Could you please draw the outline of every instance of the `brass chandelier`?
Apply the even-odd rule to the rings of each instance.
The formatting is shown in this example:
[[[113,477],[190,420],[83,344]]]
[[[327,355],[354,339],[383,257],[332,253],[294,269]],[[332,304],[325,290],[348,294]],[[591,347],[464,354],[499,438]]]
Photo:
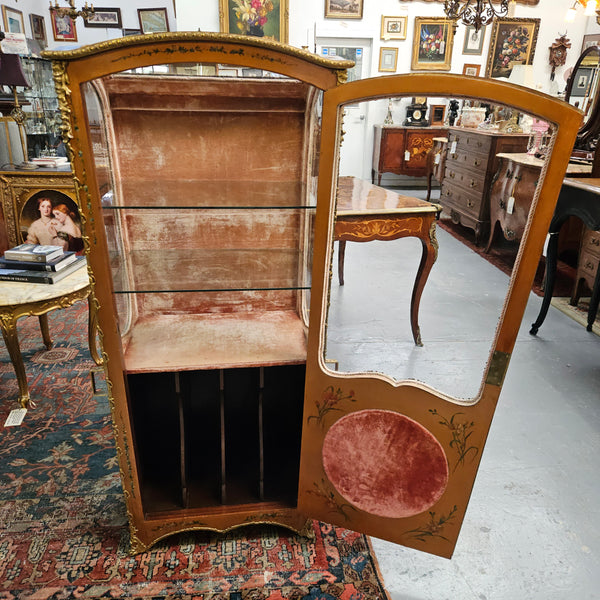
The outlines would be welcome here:
[[[54,6],[50,0],[50,10],[55,13],[60,17],[68,16],[72,19],[75,19],[80,16],[85,20],[94,14],[94,8],[92,3],[89,7],[87,0],[84,6],[81,10],[77,10],[74,3],[74,0],[68,0],[69,7],[60,7],[58,4],[58,0],[54,0]]]
[[[501,0],[497,9],[491,0],[444,0],[444,11],[447,17],[457,22],[460,20],[463,24],[473,26],[477,32],[482,27],[490,23],[496,17],[505,17],[508,13],[508,8],[509,0]]]

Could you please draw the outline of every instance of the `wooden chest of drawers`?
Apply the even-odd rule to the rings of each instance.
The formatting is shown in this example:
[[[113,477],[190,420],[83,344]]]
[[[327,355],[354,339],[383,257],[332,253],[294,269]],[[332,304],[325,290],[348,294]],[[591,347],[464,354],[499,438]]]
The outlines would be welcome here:
[[[522,134],[502,134],[464,128],[449,128],[445,176],[443,180],[439,202],[455,223],[459,223],[474,230],[477,244],[488,233],[490,219],[489,196],[493,177],[499,165],[496,155],[502,152],[521,152],[527,149],[528,135]]]
[[[582,294],[583,283],[585,282],[590,290],[594,289],[598,268],[600,261],[600,231],[593,231],[585,226],[582,239],[578,261],[577,274],[571,301],[571,305],[577,305]]]

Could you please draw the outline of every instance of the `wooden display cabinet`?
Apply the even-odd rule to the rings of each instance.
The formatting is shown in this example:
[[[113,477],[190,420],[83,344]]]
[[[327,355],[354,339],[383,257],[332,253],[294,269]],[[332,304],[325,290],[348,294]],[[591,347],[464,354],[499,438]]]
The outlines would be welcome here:
[[[446,128],[384,126],[376,125],[374,129],[374,139],[372,169],[372,183],[380,186],[383,173],[391,173],[416,177],[424,177],[428,175],[428,169],[427,158],[434,145],[434,138],[446,136]]]
[[[479,394],[471,402],[451,398],[422,383],[363,373],[336,373],[325,363],[325,344],[335,216],[335,202],[343,105],[402,94],[441,97],[448,88],[491,99],[510,95],[519,111],[528,108],[557,125],[556,148],[570,148],[581,117],[565,104],[501,82],[427,73],[343,83],[350,62],[329,60],[281,44],[243,36],[180,32],[118,39],[70,51],[44,53],[52,60],[85,220],[85,236],[107,372],[109,395],[131,534],[132,552],[139,552],[169,534],[196,529],[223,531],[242,525],[269,522],[300,531],[312,517],[444,556],[452,555],[544,238],[569,153],[553,156],[540,192],[535,224],[525,242],[524,258],[511,287]],[[159,63],[234,64],[284,75],[255,79],[133,75],[125,72]],[[469,461],[457,457],[456,442],[441,415],[469,425]]]

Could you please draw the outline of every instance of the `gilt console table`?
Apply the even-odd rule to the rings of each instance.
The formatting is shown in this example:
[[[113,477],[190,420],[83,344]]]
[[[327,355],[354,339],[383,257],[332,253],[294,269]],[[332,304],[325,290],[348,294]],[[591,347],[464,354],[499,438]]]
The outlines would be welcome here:
[[[440,206],[414,197],[404,196],[354,177],[340,177],[338,182],[337,205],[334,239],[339,242],[338,255],[338,275],[340,285],[344,285],[344,271],[345,249],[347,241],[362,242],[377,240],[393,240],[405,237],[418,237],[422,244],[422,254],[413,289],[411,301],[411,327],[415,344],[422,345],[418,320],[418,313],[421,296],[430,271],[437,257],[438,246],[435,234],[436,218],[441,210]]]
[[[33,315],[38,316],[44,343],[47,349],[51,349],[53,344],[50,336],[47,315],[52,310],[69,307],[76,302],[89,298],[90,287],[87,269],[82,268],[54,284],[45,284],[10,282],[0,282],[0,328],[16,374],[19,390],[19,404],[23,407],[27,407],[30,400],[26,373],[20,349],[17,330],[17,320],[22,317]],[[90,354],[97,365],[102,365],[102,360],[97,351],[95,342],[96,330],[96,316],[93,303],[88,300],[89,308],[88,331]]]

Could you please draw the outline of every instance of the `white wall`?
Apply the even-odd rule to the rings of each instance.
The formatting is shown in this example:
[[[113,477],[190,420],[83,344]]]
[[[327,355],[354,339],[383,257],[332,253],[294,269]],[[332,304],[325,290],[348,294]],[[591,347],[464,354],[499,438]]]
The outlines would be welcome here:
[[[443,16],[443,4],[434,2],[389,0],[364,0],[364,14],[361,20],[324,19],[324,0],[289,0],[289,44],[299,47],[306,45],[313,51],[315,32],[321,37],[367,37],[373,40],[371,75],[378,75],[379,48],[383,45],[399,47],[398,73],[410,72],[414,18],[418,16]],[[559,90],[564,89],[564,72],[573,66],[581,50],[583,34],[588,33],[600,33],[600,27],[593,18],[584,17],[581,8],[575,23],[566,24],[563,17],[574,0],[542,0],[534,7],[516,5],[514,17],[541,17],[541,25],[533,64],[536,83],[548,91],[550,68],[548,61],[548,48],[557,37],[566,32],[572,43],[565,66],[557,69],[556,80]],[[137,8],[152,8],[167,7],[170,30],[219,31],[219,0],[111,0],[107,5],[121,7],[123,28],[139,29]],[[23,12],[26,36],[31,37],[30,13],[41,15],[45,19],[49,50],[64,48],[72,43],[53,41],[48,0],[2,0],[3,5]],[[465,27],[459,26],[455,38],[452,60],[452,72],[461,73],[465,63],[481,64],[484,74],[492,27],[487,28],[482,56],[462,55]],[[407,39],[400,41],[380,41],[381,15],[395,16],[408,15]],[[85,27],[81,18],[76,19],[78,46],[122,36],[121,29]],[[85,0],[76,0],[76,6],[82,6]],[[67,5],[66,0],[60,0],[58,4]]]
[[[443,16],[443,4],[422,1],[378,0],[364,0],[364,14],[361,20],[324,19],[324,0],[289,0],[289,18],[290,44],[299,47],[308,44],[311,51],[314,47],[314,31],[321,37],[368,37],[373,39],[371,74],[378,75],[379,48],[383,45],[399,47],[398,73],[410,72],[414,18],[418,16]],[[566,32],[572,43],[565,67],[558,68],[555,77],[559,90],[564,90],[564,72],[572,67],[580,53],[584,33],[600,33],[600,27],[593,18],[584,17],[580,8],[575,23],[566,24],[564,18],[567,8],[573,4],[573,0],[541,0],[537,6],[516,5],[514,17],[523,18],[536,17],[542,19],[533,63],[536,82],[548,90],[550,71],[548,62],[549,48],[555,39]],[[176,0],[179,30],[219,31],[218,1],[203,0],[202,10],[198,10],[198,0]],[[459,26],[455,38],[452,62],[452,72],[461,73],[465,63],[480,64],[484,74],[492,27],[487,28],[482,56],[462,55],[465,27]],[[394,16],[408,15],[407,39],[402,41],[380,41],[381,15]]]
[[[104,3],[92,2],[88,0],[88,4],[93,4],[100,9],[102,3],[110,7],[117,7],[121,8],[122,27],[128,29],[140,29],[137,8],[167,8],[167,13],[170,30],[177,31],[177,25],[175,15],[175,8],[173,0],[108,0]],[[28,38],[32,37],[31,25],[29,17],[31,13],[44,17],[48,44],[47,48],[55,50],[66,49],[73,46],[74,42],[54,42],[48,0],[2,0],[3,5],[22,12],[25,29],[25,33]],[[82,18],[76,18],[77,45],[84,45],[103,41],[117,37],[122,37],[122,29],[110,28],[99,28],[85,27]],[[75,0],[75,7],[80,8],[85,4],[85,0]],[[59,6],[68,6],[68,2],[64,0],[58,0]],[[6,30],[3,20],[2,22],[2,31]]]

